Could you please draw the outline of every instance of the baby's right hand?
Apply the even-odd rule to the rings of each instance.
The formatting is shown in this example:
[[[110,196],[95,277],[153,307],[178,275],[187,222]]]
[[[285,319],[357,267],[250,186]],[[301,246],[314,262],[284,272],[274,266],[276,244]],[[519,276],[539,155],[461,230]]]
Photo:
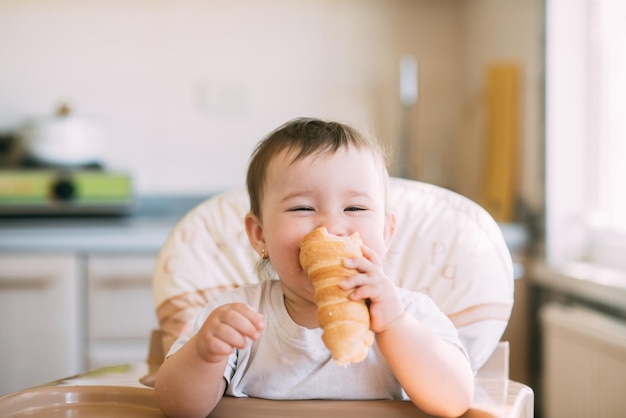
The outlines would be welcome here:
[[[196,336],[196,348],[200,357],[206,362],[213,363],[222,361],[226,358],[237,348],[244,349],[247,343],[246,337],[256,342],[260,337],[261,332],[265,326],[262,315],[243,303],[233,303],[223,305],[215,309],[207,318]]]

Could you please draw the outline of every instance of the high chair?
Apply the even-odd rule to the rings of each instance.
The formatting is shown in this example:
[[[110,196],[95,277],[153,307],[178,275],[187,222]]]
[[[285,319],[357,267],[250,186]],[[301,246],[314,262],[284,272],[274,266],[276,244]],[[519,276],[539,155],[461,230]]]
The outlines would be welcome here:
[[[411,180],[390,178],[389,207],[397,216],[396,232],[384,261],[385,271],[398,286],[429,295],[454,324],[469,355],[473,371],[478,372],[495,351],[508,322],[513,304],[513,266],[510,254],[498,225],[486,211],[465,197],[437,186]],[[249,208],[248,196],[244,188],[215,196],[190,211],[173,229],[158,258],[153,279],[154,296],[160,330],[154,335],[150,360],[159,363],[176,338],[190,329],[193,321],[203,308],[208,298],[225,290],[258,281],[256,267],[259,257],[251,248],[245,232],[243,219]],[[485,369],[486,374],[508,378],[508,346],[502,343],[498,362]]]
[[[475,392],[471,407],[462,417],[468,418],[529,418],[533,416],[533,391],[524,384],[508,380],[508,344],[500,340],[509,318],[513,303],[513,267],[510,255],[498,226],[484,210],[466,198],[438,186],[393,177],[390,181],[389,199],[391,208],[397,215],[396,233],[384,262],[387,274],[401,287],[427,293],[456,326],[469,355],[476,378]],[[147,361],[92,370],[0,398],[0,415],[4,417],[30,416],[34,417],[69,416],[81,418],[106,416],[127,417],[164,417],[156,403],[153,387],[155,374],[170,346],[177,337],[191,329],[192,323],[210,297],[227,289],[255,282],[258,256],[249,245],[242,221],[250,206],[245,190],[240,189],[217,195],[194,208],[176,225],[159,254],[153,278],[154,294],[160,329],[154,331]],[[427,417],[409,401],[378,400],[354,401],[318,400],[278,401],[224,396],[209,417],[346,417]]]

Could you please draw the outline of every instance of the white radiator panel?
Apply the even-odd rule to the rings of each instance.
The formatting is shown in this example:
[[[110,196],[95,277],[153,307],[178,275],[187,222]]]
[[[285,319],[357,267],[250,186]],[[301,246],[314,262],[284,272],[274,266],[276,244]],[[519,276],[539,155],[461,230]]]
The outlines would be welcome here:
[[[585,308],[551,304],[542,308],[541,313],[544,340],[543,351],[543,406],[544,418],[581,417],[622,418],[626,416],[626,323]]]

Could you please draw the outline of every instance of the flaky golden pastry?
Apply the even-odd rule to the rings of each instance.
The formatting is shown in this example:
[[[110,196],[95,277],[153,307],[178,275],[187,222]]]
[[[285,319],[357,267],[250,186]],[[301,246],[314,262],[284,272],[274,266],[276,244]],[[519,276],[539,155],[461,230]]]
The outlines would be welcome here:
[[[317,316],[319,324],[323,331],[322,340],[331,353],[335,362],[340,365],[362,361],[367,357],[368,351],[374,340],[374,335],[370,329],[370,322],[369,311],[364,301],[354,301],[349,299],[350,292],[339,288],[339,283],[346,278],[356,274],[356,270],[344,268],[343,259],[362,256],[361,246],[363,242],[357,232],[349,237],[342,237],[329,234],[325,227],[321,227],[302,237],[299,257],[300,263],[312,282],[315,290],[314,299],[317,306]]]

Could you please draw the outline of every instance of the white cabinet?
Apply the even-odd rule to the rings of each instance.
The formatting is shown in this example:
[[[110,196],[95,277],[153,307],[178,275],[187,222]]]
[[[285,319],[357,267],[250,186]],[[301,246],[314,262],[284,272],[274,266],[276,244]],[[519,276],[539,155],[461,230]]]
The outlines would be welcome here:
[[[158,326],[153,300],[152,285],[152,274],[156,260],[156,254],[121,254],[119,255],[87,255],[87,331],[87,366],[91,368],[145,360],[148,354],[150,332]]]
[[[145,360],[148,356],[150,332],[158,327],[152,293],[152,276],[157,254],[132,253],[115,255],[70,253],[66,254],[0,253],[0,395],[67,377],[88,369]]]
[[[40,254],[6,254],[0,254],[0,394],[4,394],[64,377],[72,375],[83,370],[81,332],[82,322],[80,288],[80,260],[73,254],[56,255]]]

